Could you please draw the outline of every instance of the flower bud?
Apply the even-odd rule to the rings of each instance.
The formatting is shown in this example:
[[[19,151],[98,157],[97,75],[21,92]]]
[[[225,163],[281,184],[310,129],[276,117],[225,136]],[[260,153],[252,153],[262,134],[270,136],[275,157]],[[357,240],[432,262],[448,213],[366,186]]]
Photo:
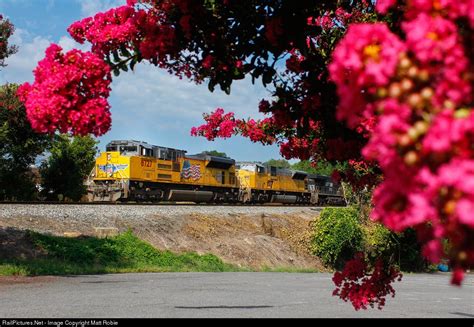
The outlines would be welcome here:
[[[405,70],[410,68],[412,64],[411,60],[404,55],[401,59],[399,63],[399,68]]]
[[[401,96],[402,90],[399,83],[392,83],[389,88],[389,96],[393,98],[397,98]]]
[[[417,67],[416,66],[412,66],[408,69],[407,74],[410,78],[414,78],[418,77],[418,73],[419,71]]]
[[[404,134],[400,136],[398,140],[398,144],[403,147],[406,147],[412,144],[413,143],[413,139],[408,134]]]
[[[415,130],[417,131],[418,135],[425,135],[428,130],[429,126],[427,122],[420,120],[422,121],[417,121],[414,125]]]
[[[453,101],[449,100],[445,100],[443,104],[446,109],[455,109],[455,103]]]
[[[418,72],[418,79],[423,82],[427,82],[429,80],[430,76],[428,70],[424,69]]]
[[[380,87],[379,89],[378,87],[376,94],[378,98],[386,98],[388,94],[388,92],[386,88],[382,87]]]
[[[426,88],[423,88],[421,92],[420,91],[421,97],[425,100],[430,100],[434,94],[433,89],[429,87],[424,87]]]
[[[413,127],[408,130],[407,135],[414,141],[416,141],[418,139],[419,135],[417,130]]]
[[[410,151],[406,153],[404,157],[404,161],[406,165],[411,166],[415,165],[418,161],[418,154],[414,151]]]
[[[443,212],[448,216],[453,214],[456,206],[456,201],[452,200],[450,200],[446,202],[443,208]]]
[[[419,93],[413,93],[408,97],[407,101],[410,106],[417,109],[422,107],[423,103],[422,98]]]
[[[404,78],[401,82],[401,86],[402,90],[406,92],[412,89],[414,85],[414,84],[412,80],[407,78]]]

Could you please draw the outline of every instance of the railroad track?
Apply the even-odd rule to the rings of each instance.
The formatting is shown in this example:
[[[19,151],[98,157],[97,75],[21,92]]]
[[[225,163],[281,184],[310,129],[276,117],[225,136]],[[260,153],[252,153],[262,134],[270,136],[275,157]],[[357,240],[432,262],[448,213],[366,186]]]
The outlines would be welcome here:
[[[65,205],[63,206],[72,205],[81,205],[102,206],[106,205],[127,206],[191,206],[214,207],[222,206],[237,207],[307,207],[320,208],[321,206],[310,205],[304,204],[286,204],[272,203],[260,204],[224,203],[202,203],[198,204],[191,202],[155,202],[157,203],[149,202],[70,202],[40,201],[2,201],[0,205],[4,204],[25,205]]]

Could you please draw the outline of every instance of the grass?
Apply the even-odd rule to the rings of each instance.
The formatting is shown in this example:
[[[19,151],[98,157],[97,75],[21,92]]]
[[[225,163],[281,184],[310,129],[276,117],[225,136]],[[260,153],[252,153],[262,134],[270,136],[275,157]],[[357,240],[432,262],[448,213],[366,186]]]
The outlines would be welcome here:
[[[46,235],[30,232],[28,236],[36,247],[42,249],[46,256],[40,259],[31,259],[1,260],[0,265],[0,275],[18,275],[23,276],[46,275],[68,275],[108,273],[145,272],[213,272],[238,271],[236,267],[225,263],[217,257],[210,254],[200,255],[193,253],[176,254],[169,251],[159,251],[149,244],[135,236],[129,231],[114,237],[102,239],[91,237],[69,238]]]

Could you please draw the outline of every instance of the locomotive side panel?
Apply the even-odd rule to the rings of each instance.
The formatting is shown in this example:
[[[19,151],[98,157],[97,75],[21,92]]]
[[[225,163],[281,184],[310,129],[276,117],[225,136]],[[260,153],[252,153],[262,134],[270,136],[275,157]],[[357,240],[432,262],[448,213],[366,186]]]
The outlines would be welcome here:
[[[99,180],[111,180],[126,179],[130,178],[130,158],[128,157],[121,156],[119,152],[103,152],[96,160],[96,162],[94,170],[95,178]]]

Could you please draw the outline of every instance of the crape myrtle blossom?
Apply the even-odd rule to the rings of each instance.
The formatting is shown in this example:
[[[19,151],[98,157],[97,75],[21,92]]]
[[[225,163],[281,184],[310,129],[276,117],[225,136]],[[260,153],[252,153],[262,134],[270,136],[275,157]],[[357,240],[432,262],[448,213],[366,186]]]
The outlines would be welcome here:
[[[228,138],[232,136],[235,132],[236,127],[238,122],[234,119],[234,113],[230,112],[225,114],[223,108],[218,108],[210,114],[205,114],[204,119],[207,123],[197,127],[193,127],[191,130],[191,135],[196,136],[200,135],[211,141],[218,137],[224,138]]]
[[[410,227],[416,228],[425,257],[435,263],[447,256],[453,268],[452,283],[459,285],[463,280],[463,270],[474,267],[474,147],[474,113],[472,106],[473,77],[472,70],[473,64],[467,55],[469,51],[469,27],[456,21],[474,10],[473,2],[412,0],[403,4],[405,19],[401,25],[404,36],[399,38],[391,33],[386,25],[378,24],[352,26],[335,50],[330,68],[331,77],[337,85],[340,99],[337,117],[354,126],[363,118],[374,117],[376,123],[370,132],[369,139],[362,152],[367,160],[376,160],[383,173],[383,180],[374,191],[372,217],[398,233]],[[377,1],[377,9],[382,13],[387,13],[398,1]],[[395,49],[390,56],[382,56],[384,48]],[[449,252],[444,254],[443,240],[449,241]],[[386,33],[385,42],[377,40],[377,33]],[[346,292],[358,294],[359,288],[355,286]],[[372,29],[373,33],[363,32]]]
[[[403,5],[398,8],[404,9],[405,15],[409,20],[417,16],[421,13],[425,13],[434,16],[444,16],[453,21],[462,18],[466,19],[472,28],[474,27],[474,3],[470,0],[411,0],[407,1],[387,0],[377,0],[376,5],[376,10],[382,14],[386,14],[391,7],[396,7],[397,2],[403,2]]]
[[[387,266],[381,259],[377,260],[372,271],[364,257],[364,253],[357,253],[354,259],[347,262],[344,268],[341,272],[336,272],[333,277],[333,281],[336,286],[333,295],[338,296],[345,301],[350,301],[356,310],[365,309],[377,306],[380,310],[385,304],[387,295],[395,296],[395,291],[391,284],[396,280],[400,281],[402,276],[395,268]]]
[[[28,118],[33,129],[42,133],[54,133],[57,129],[62,133],[71,132],[78,135],[85,135],[89,133],[101,135],[110,129],[111,121],[108,100],[111,80],[110,67],[102,59],[91,53],[73,50],[63,54],[60,46],[53,44],[46,51],[46,56],[38,65],[34,72],[35,80],[33,84],[25,83],[18,90],[18,95],[25,105]]]
[[[374,106],[363,98],[375,96],[378,87],[385,86],[396,73],[400,54],[405,51],[406,47],[400,39],[388,29],[387,25],[380,23],[374,24],[359,24],[350,26],[344,38],[339,44],[333,55],[332,62],[329,66],[329,70],[332,79],[338,86],[338,93],[340,101],[337,116],[339,120],[347,120],[348,126],[355,127],[364,119],[373,116]]]

